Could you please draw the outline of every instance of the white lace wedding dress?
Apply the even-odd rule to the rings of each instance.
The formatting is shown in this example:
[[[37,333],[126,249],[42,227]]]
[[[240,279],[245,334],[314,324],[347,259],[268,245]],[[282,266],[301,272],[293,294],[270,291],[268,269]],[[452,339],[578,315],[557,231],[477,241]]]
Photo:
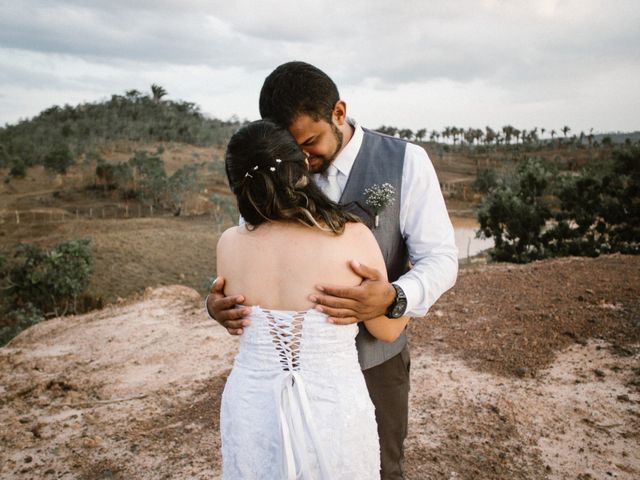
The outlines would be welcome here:
[[[240,349],[222,395],[220,423],[223,463],[223,479],[236,480],[268,479],[361,480],[379,479],[379,445],[374,412],[358,362],[354,339],[358,331],[357,325],[340,326],[328,323],[325,315],[314,310],[299,312],[262,309],[254,305],[250,315],[251,325],[245,328],[240,340]]]

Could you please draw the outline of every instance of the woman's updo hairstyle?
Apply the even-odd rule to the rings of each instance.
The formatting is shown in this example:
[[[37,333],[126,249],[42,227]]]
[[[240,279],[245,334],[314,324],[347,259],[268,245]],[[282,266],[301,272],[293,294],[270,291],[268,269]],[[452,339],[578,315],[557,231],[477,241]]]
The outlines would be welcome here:
[[[312,180],[305,160],[305,156],[289,132],[268,120],[258,120],[243,126],[230,138],[225,157],[225,167],[230,187],[236,197],[239,211],[250,228],[254,228],[267,221],[296,221],[308,226],[332,231],[339,234],[343,232],[345,223],[359,221],[358,217],[346,211],[344,207],[328,199]]]

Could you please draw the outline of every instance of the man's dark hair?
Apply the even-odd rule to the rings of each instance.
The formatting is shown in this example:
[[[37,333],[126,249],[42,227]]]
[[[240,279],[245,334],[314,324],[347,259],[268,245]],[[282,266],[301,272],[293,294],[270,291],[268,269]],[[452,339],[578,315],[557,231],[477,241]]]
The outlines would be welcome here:
[[[307,63],[299,61],[294,61],[279,65],[265,80],[260,93],[259,106],[261,118],[269,118],[284,128],[288,128],[300,114],[305,114],[317,121],[324,120],[331,123],[333,109],[340,98],[338,90],[332,79],[319,69]]]

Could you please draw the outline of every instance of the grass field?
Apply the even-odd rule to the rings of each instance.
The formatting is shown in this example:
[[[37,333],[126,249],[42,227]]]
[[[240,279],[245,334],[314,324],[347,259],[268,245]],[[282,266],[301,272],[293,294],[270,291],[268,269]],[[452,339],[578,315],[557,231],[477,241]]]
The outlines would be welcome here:
[[[212,205],[206,200],[214,192],[230,195],[222,171],[222,150],[214,148],[201,148],[188,145],[163,145],[163,157],[168,175],[186,163],[205,162],[206,166],[201,170],[199,192],[192,198],[182,216],[175,217],[169,212],[156,212],[150,218],[148,208],[135,200],[127,202],[128,218],[124,218],[124,203],[118,196],[118,192],[104,192],[91,188],[95,180],[95,163],[80,161],[64,176],[52,174],[39,167],[30,168],[25,179],[13,179],[0,185],[0,254],[10,256],[19,242],[32,243],[49,247],[66,240],[91,237],[94,268],[88,294],[107,303],[143,290],[149,286],[183,284],[204,293],[206,282],[215,272],[215,246],[220,232],[235,220],[226,216],[224,225],[210,213]],[[446,199],[451,215],[473,218],[474,202],[478,201],[477,195],[466,195],[478,169],[490,167],[508,171],[515,163],[509,153],[491,154],[468,154],[458,151],[444,152],[442,145],[427,144],[427,148],[442,184],[466,185],[465,197],[458,196],[459,190],[452,190]],[[122,144],[100,153],[108,162],[126,161],[136,149],[156,150],[158,145]],[[571,161],[583,163],[591,153],[576,150],[564,152],[563,162]],[[543,154],[551,159],[559,153],[550,149]],[[7,177],[7,171],[0,171],[0,177]],[[16,210],[20,217],[20,223],[16,223]],[[106,219],[100,216],[107,210]],[[89,210],[94,217],[88,218]]]

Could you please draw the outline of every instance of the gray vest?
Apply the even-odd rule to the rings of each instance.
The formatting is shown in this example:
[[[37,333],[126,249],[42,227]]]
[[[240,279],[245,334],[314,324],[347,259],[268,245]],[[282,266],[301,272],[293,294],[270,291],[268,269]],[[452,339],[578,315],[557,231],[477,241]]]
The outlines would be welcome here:
[[[389,281],[394,281],[408,270],[408,250],[400,230],[399,221],[402,179],[406,142],[398,139],[365,129],[362,145],[355,160],[340,200],[344,204],[355,202],[366,209],[364,190],[374,184],[389,183],[395,188],[394,204],[386,207],[379,215],[379,227],[371,229],[383,253]],[[361,322],[356,340],[360,365],[363,370],[379,365],[402,351],[407,341],[405,332],[393,343],[380,342],[368,332]]]

